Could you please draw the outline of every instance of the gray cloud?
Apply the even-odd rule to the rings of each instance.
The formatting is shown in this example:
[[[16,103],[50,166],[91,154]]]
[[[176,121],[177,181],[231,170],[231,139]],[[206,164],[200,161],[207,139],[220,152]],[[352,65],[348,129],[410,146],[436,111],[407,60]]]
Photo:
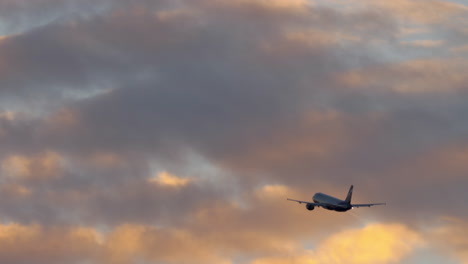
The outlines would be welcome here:
[[[126,223],[168,226],[191,230],[196,236],[210,235],[209,243],[218,243],[228,248],[238,243],[232,230],[242,229],[268,236],[287,236],[292,240],[321,235],[309,223],[308,212],[284,201],[285,196],[294,195],[307,199],[313,191],[344,192],[349,184],[356,184],[356,201],[380,199],[389,203],[385,210],[359,211],[359,215],[416,224],[422,218],[437,215],[457,215],[464,219],[465,183],[463,159],[454,165],[447,157],[466,156],[465,88],[467,84],[457,65],[440,58],[405,64],[387,60],[396,51],[406,55],[407,49],[396,44],[400,29],[395,16],[376,11],[342,12],[334,8],[303,6],[278,6],[260,1],[203,1],[170,3],[142,1],[128,3],[107,1],[107,10],[90,15],[63,16],[58,20],[0,40],[0,90],[2,110],[10,110],[10,105],[22,105],[23,114],[0,112],[0,151],[2,190],[8,195],[0,200],[2,219],[24,223],[38,222],[45,226],[80,224],[113,227]],[[182,177],[195,177],[194,181],[179,189],[150,183],[147,178],[166,170]],[[314,219],[333,228],[350,220],[326,213]],[[259,250],[236,249],[240,257],[272,252],[271,245],[263,245]],[[288,186],[282,193],[271,196],[260,191],[263,186],[272,184]],[[297,225],[281,228],[293,218],[303,219]],[[202,159],[191,165],[188,152]],[[55,152],[58,160],[41,158]],[[207,177],[205,166],[216,168]],[[230,235],[225,241],[217,232]],[[67,7],[58,7],[66,15]],[[445,199],[436,199],[440,193]]]

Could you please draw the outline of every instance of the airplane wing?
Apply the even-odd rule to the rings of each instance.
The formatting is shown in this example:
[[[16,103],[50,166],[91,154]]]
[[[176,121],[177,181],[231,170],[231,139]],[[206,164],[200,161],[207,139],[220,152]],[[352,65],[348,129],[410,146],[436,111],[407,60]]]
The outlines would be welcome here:
[[[373,203],[371,204],[352,204],[350,205],[354,208],[365,207],[369,207],[377,205],[386,205],[386,203]]]
[[[322,206],[325,204],[319,203],[310,202],[306,201],[296,200],[287,198],[287,200],[297,202],[300,204],[304,203],[306,204],[310,204],[314,206]]]

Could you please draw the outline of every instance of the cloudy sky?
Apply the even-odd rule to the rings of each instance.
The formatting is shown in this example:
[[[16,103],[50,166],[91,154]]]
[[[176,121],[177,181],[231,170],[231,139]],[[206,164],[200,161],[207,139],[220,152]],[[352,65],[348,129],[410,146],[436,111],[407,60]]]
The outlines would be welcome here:
[[[468,0],[131,0],[0,0],[0,263],[75,264],[197,264],[448,263],[468,263]],[[308,200],[319,190],[343,199],[350,185],[355,184],[354,203],[387,202],[387,206],[356,209],[343,214],[316,208],[312,213],[285,198]]]

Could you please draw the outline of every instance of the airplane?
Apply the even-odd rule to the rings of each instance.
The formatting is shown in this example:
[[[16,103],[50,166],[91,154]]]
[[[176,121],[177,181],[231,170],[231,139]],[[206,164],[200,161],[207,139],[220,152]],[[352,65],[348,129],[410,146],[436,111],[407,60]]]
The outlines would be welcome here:
[[[344,212],[349,210],[353,208],[366,207],[370,207],[376,205],[386,205],[386,203],[382,203],[360,204],[351,204],[351,201],[353,189],[353,185],[351,185],[345,200],[341,200],[337,198],[321,193],[316,193],[312,198],[313,202],[303,201],[286,198],[288,199],[286,200],[298,202],[299,204],[306,203],[306,209],[310,211],[317,207],[321,207],[325,209],[332,210],[339,212]]]

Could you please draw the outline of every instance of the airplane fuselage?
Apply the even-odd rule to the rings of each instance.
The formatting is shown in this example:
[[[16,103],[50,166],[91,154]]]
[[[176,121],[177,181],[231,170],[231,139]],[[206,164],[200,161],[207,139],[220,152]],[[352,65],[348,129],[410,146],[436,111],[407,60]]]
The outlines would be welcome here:
[[[316,203],[326,204],[326,206],[323,206],[323,208],[340,212],[344,212],[349,210],[353,208],[352,207],[351,204],[344,201],[340,199],[321,193],[316,193],[312,198],[312,200]]]
[[[340,212],[344,212],[349,210],[353,208],[366,207],[370,207],[376,205],[384,205],[387,203],[378,203],[356,204],[352,204],[351,201],[353,190],[353,185],[351,185],[345,200],[343,200],[321,193],[316,193],[312,198],[313,201],[305,201],[287,198],[287,200],[297,202],[300,204],[306,204],[306,209],[310,211],[317,207],[321,207],[325,209]]]

